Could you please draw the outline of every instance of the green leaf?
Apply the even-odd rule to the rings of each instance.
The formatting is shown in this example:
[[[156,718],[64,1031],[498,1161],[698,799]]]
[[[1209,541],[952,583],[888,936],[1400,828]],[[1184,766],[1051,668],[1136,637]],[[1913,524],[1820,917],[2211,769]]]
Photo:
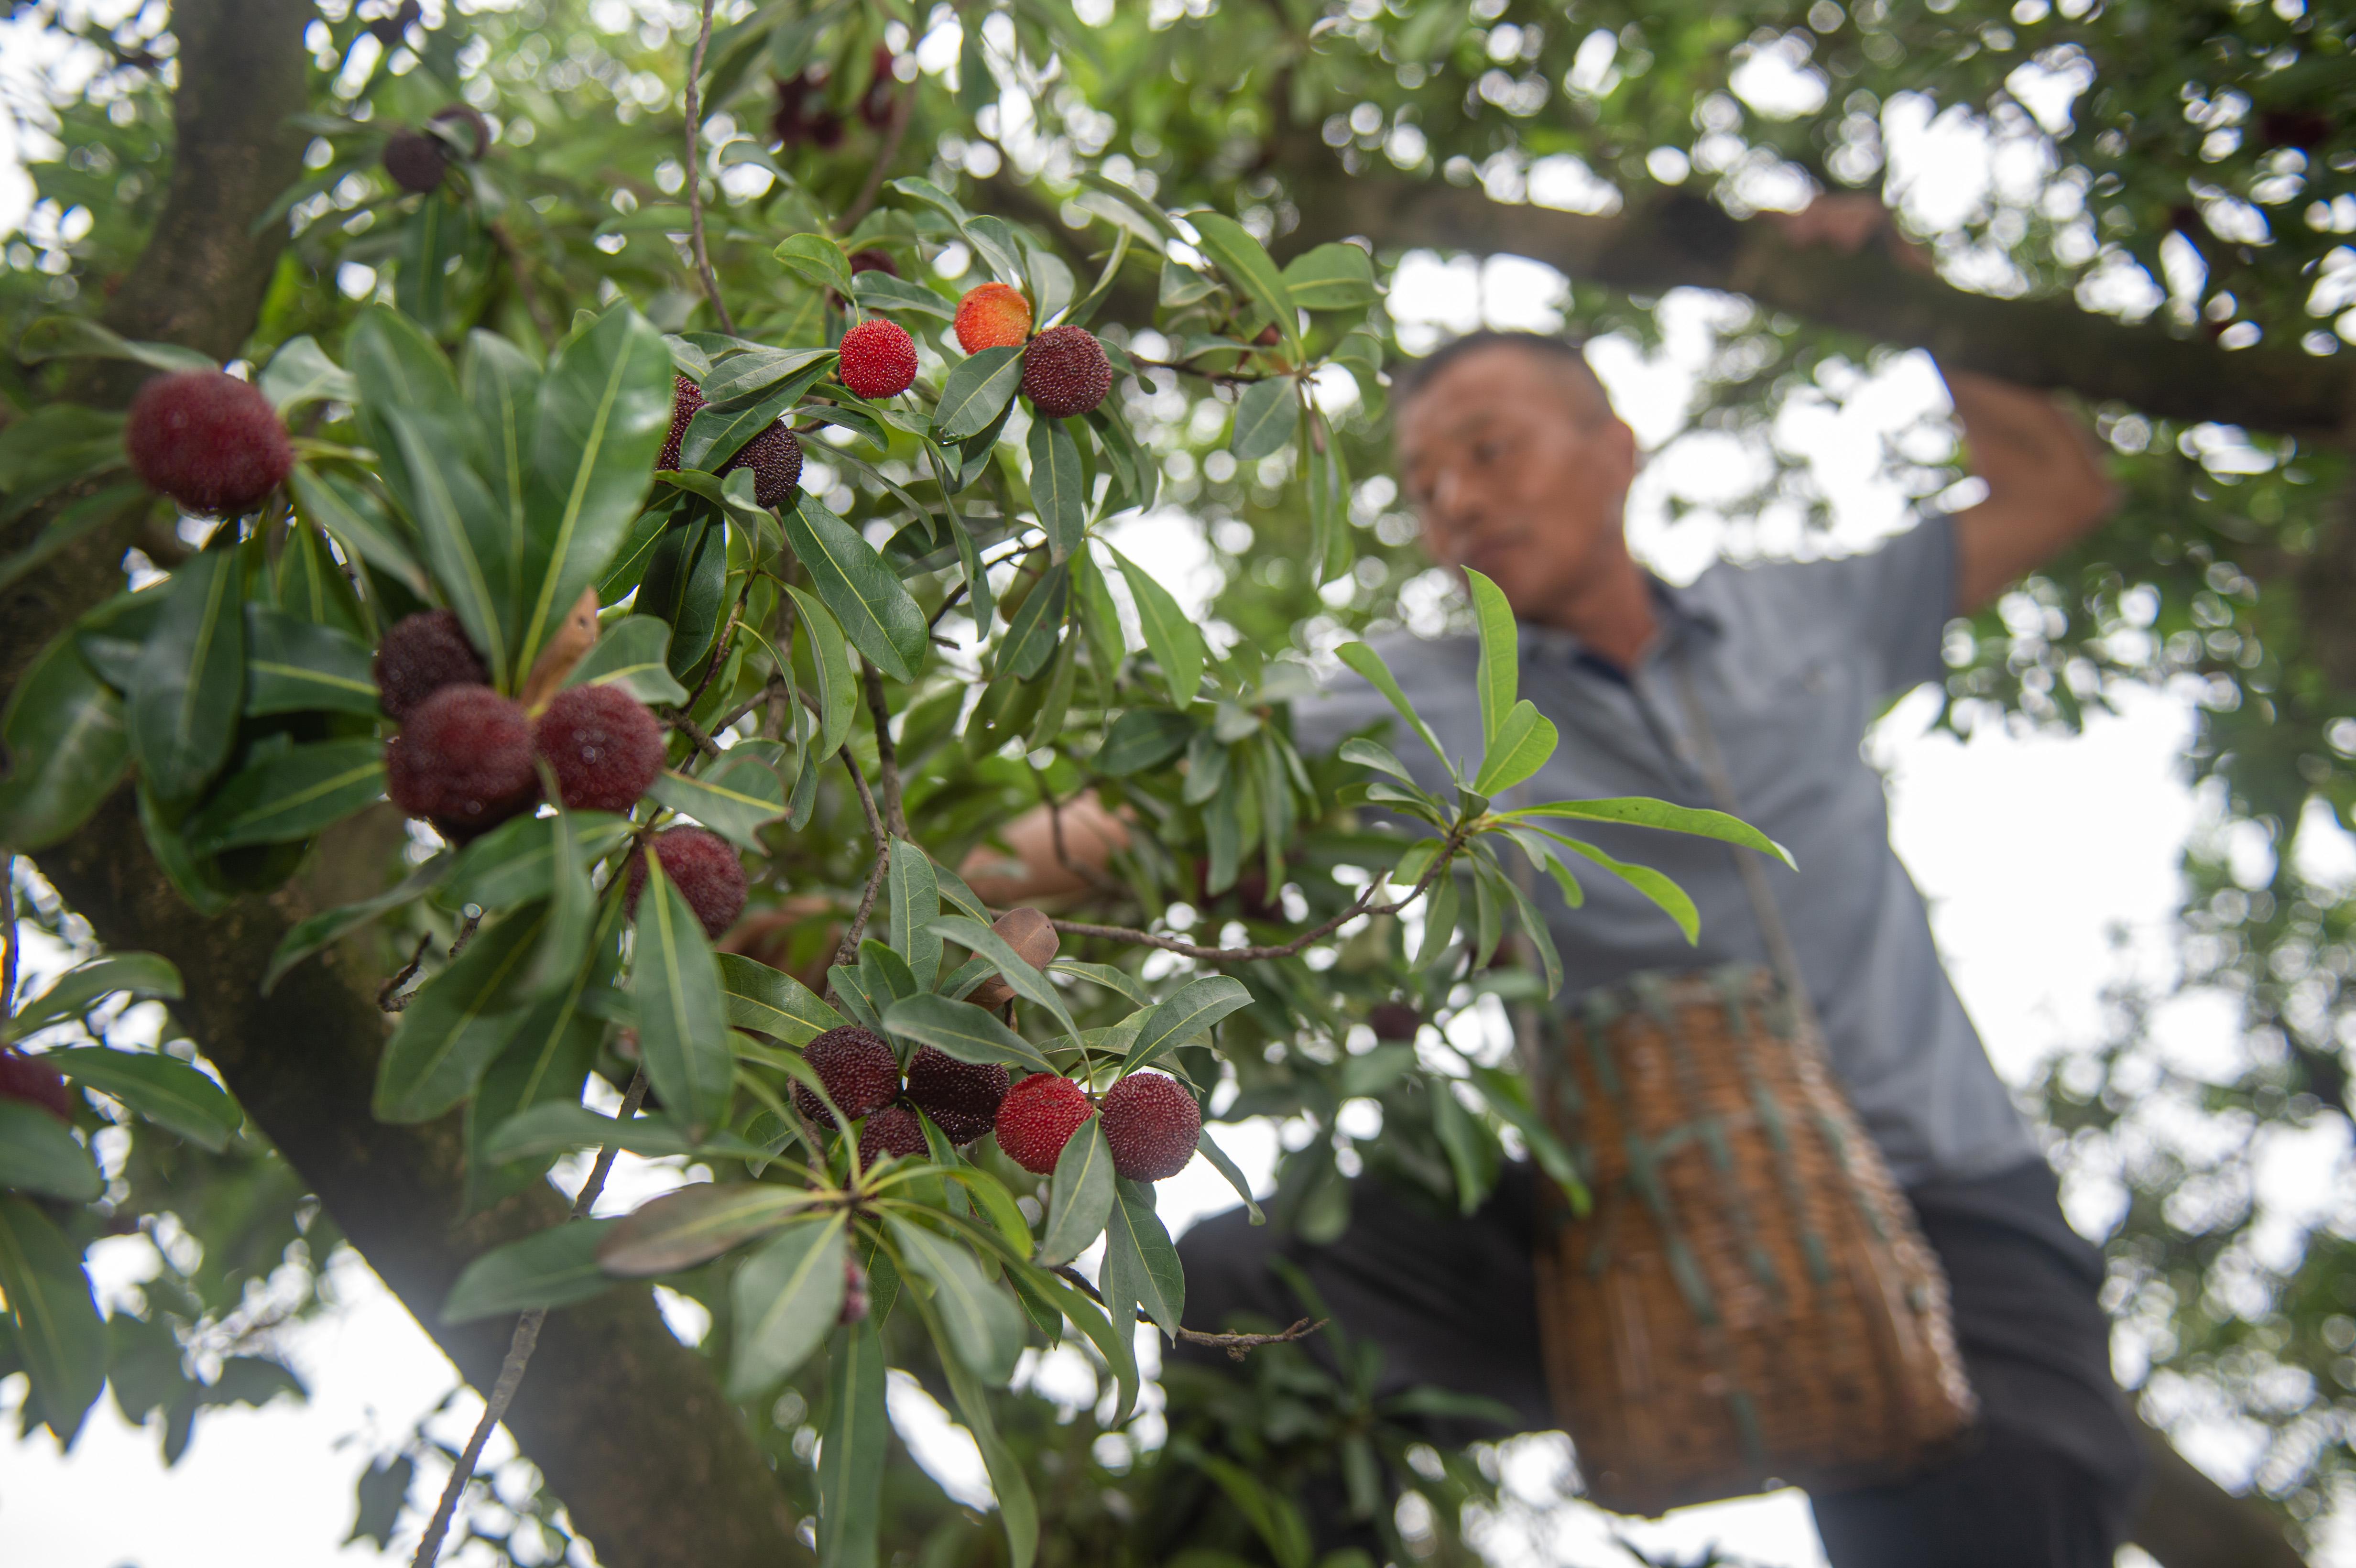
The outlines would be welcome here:
[[[1313,1548],[1307,1526],[1293,1500],[1264,1485],[1254,1474],[1231,1461],[1205,1454],[1194,1462],[1213,1477],[1238,1514],[1247,1520],[1262,1540],[1276,1568],[1309,1568]]]
[[[1398,713],[1423,741],[1451,776],[1454,778],[1454,769],[1432,731],[1415,710],[1373,646],[1364,642],[1345,643],[1335,650],[1338,658],[1386,697]]]
[[[731,1025],[765,1033],[797,1047],[845,1022],[841,1015],[794,977],[740,955],[723,953],[717,955],[727,1013]]]
[[[921,1045],[930,1045],[958,1060],[982,1063],[1003,1063],[1039,1072],[1054,1071],[1051,1064],[1037,1048],[1010,1029],[992,1014],[977,1006],[936,993],[921,993],[892,1002],[884,1010],[884,1021],[888,1032]]]
[[[8,504],[0,509],[0,522],[11,521],[39,500],[71,484],[121,469],[126,464],[123,413],[53,402],[13,420],[0,432],[0,493],[8,496]]]
[[[805,233],[789,236],[774,248],[773,256],[789,271],[814,287],[829,289],[844,295],[852,293],[852,274],[841,245],[830,236],[818,233]]]
[[[624,1276],[656,1276],[694,1267],[794,1221],[806,1209],[829,1198],[822,1190],[756,1182],[697,1183],[655,1199],[641,1206],[607,1233],[597,1251],[600,1265],[609,1274]]]
[[[1485,746],[1494,752],[1500,732],[1515,704],[1519,653],[1517,626],[1505,595],[1489,578],[1468,569],[1465,572],[1478,627],[1481,656],[1476,679]]]
[[[928,993],[938,973],[942,950],[941,938],[927,927],[940,913],[938,886],[930,857],[906,839],[893,838],[888,880],[891,945],[904,958],[918,987]]]
[[[210,1078],[187,1063],[158,1053],[87,1047],[50,1052],[46,1059],[77,1082],[112,1096],[141,1116],[211,1152],[220,1153],[242,1123],[242,1114],[229,1094]]]
[[[818,1460],[818,1562],[825,1568],[876,1568],[882,1487],[890,1435],[885,1403],[885,1360],[876,1321],[871,1317],[837,1331],[830,1345],[827,1383],[827,1416]]]
[[[1200,249],[1238,291],[1260,309],[1280,330],[1296,361],[1304,355],[1297,319],[1283,278],[1259,241],[1231,218],[1215,212],[1197,212],[1185,215],[1200,238]]]
[[[245,607],[247,632],[245,711],[250,717],[315,710],[375,715],[380,709],[369,646],[336,627],[298,618],[265,605],[249,603]]]
[[[1181,1042],[1205,1031],[1232,1013],[1250,1004],[1251,994],[1242,982],[1226,976],[1208,976],[1193,980],[1153,1008],[1141,1023],[1135,1041],[1121,1066],[1123,1077],[1139,1070]]]
[[[350,403],[359,400],[358,384],[349,373],[334,364],[309,334],[302,334],[284,341],[262,371],[257,384],[282,417],[312,402],[331,400]]]
[[[1412,775],[1388,749],[1373,741],[1362,738],[1353,738],[1343,742],[1337,752],[1341,759],[1386,773],[1411,786],[1416,786]]]
[[[1162,763],[1184,749],[1198,727],[1186,715],[1165,709],[1130,709],[1108,727],[1104,742],[1089,764],[1097,773],[1108,777],[1125,777]]]
[[[502,824],[472,842],[456,857],[449,885],[435,901],[454,911],[470,904],[487,910],[500,910],[550,895],[554,881],[556,817],[521,816]],[[591,862],[611,853],[629,836],[630,825],[622,817],[605,812],[566,813],[580,857]]]
[[[1035,679],[1056,651],[1069,596],[1071,571],[1067,562],[1053,566],[1016,610],[998,649],[997,663],[999,673],[1024,681]]]
[[[394,580],[422,599],[430,595],[430,585],[405,531],[387,516],[375,496],[339,475],[327,475],[298,462],[291,481],[299,514],[337,539],[349,558],[357,559]]]
[[[1559,992],[1563,980],[1559,956],[1542,914],[1519,885],[1504,874],[1484,869],[1484,875],[1492,877],[1504,891],[1514,908],[1531,948],[1538,961],[1547,997],[1551,997]]]
[[[1103,1291],[1108,1306],[1125,1317],[1130,1305],[1141,1307],[1149,1317],[1173,1341],[1184,1310],[1183,1270],[1166,1230],[1155,1211],[1152,1184],[1117,1179],[1115,1205],[1107,1223]]]
[[[1045,1296],[1090,1339],[1115,1374],[1119,1395],[1114,1418],[1116,1424],[1126,1422],[1134,1410],[1140,1384],[1134,1345],[1135,1320],[1132,1312],[1123,1308],[1117,1323],[1100,1304],[1086,1296],[1057,1275],[1041,1269],[1010,1270],[1021,1285]]]
[[[800,381],[805,388],[821,375],[835,357],[834,349],[782,349],[763,347],[723,360],[702,385],[706,397],[712,403],[731,403],[762,395],[789,380]]]
[[[491,496],[498,527],[483,546],[499,558],[494,579],[504,584],[502,611],[511,635],[518,586],[522,581],[529,521],[525,496],[528,459],[534,439],[539,397],[545,380],[540,365],[513,343],[479,328],[468,334],[466,357],[460,376],[461,392],[474,416],[467,426],[468,453]]]
[[[1281,276],[1290,303],[1298,309],[1319,311],[1354,309],[1373,304],[1380,297],[1366,251],[1346,242],[1329,242],[1316,246],[1296,257],[1283,268]]]
[[[1483,763],[1472,786],[1475,793],[1493,797],[1531,777],[1551,759],[1560,741],[1555,724],[1539,714],[1534,705],[1526,699],[1517,701],[1489,741]]]
[[[568,981],[545,995],[524,1014],[485,1073],[466,1109],[464,1128],[466,1170],[461,1213],[472,1215],[530,1188],[547,1175],[548,1157],[501,1158],[491,1147],[509,1126],[534,1111],[569,1104],[576,1110],[583,1084],[609,1029],[603,1013],[620,1008],[611,984],[619,965],[623,911],[619,900],[605,900],[599,906],[597,927],[591,938],[591,956]],[[643,1117],[611,1125],[637,1126],[648,1119]]]
[[[1787,849],[1740,819],[1718,811],[1682,806],[1646,797],[1621,797],[1581,801],[1558,801],[1497,814],[1504,819],[1516,821],[1556,819],[1596,820],[1651,827],[1708,837],[1755,849],[1771,856],[1797,869]]]
[[[957,1406],[981,1455],[995,1495],[1008,1544],[1008,1568],[1033,1568],[1036,1555],[1038,1531],[1037,1509],[1026,1472],[998,1434],[987,1392],[954,1357],[944,1357],[943,1363]]]
[[[547,919],[546,906],[535,903],[484,924],[457,958],[409,999],[380,1061],[373,1108],[380,1120],[412,1123],[434,1119],[462,1101],[512,1033],[524,1000],[514,986],[531,955]]]
[[[137,362],[163,371],[220,370],[220,363],[199,351],[175,344],[129,341],[91,317],[54,314],[35,319],[26,329],[14,357],[28,364],[63,357],[101,357]]]
[[[25,1002],[0,1032],[0,1038],[21,1038],[60,1019],[80,1017],[100,1000],[114,994],[128,993],[136,997],[177,999],[184,995],[182,980],[175,965],[158,955],[141,952],[122,952],[90,960],[64,973],[37,997]]]
[[[36,1194],[75,1203],[94,1202],[104,1192],[104,1181],[89,1150],[73,1136],[68,1126],[43,1108],[25,1100],[0,1099],[0,1192],[13,1191]]]
[[[1041,416],[1033,419],[1028,438],[1032,500],[1049,541],[1051,562],[1060,564],[1080,549],[1085,539],[1088,504],[1087,485],[1077,445],[1066,421]]]
[[[838,1213],[790,1225],[739,1266],[732,1285],[734,1332],[726,1391],[731,1399],[749,1400],[768,1390],[798,1369],[830,1335],[841,1310],[849,1253],[846,1217]]]
[[[110,525],[132,512],[145,512],[154,497],[142,485],[118,485],[70,503],[50,517],[31,543],[0,561],[0,589],[16,583],[59,552],[95,529]],[[0,509],[0,521],[17,507]]]
[[[919,283],[897,278],[876,270],[851,275],[850,294],[858,304],[870,311],[917,310],[948,320],[954,320],[957,304]]]
[[[72,833],[106,800],[127,764],[129,751],[122,699],[92,672],[76,648],[72,631],[51,642],[22,675],[0,719],[0,738],[14,771],[0,780],[0,843],[22,851],[46,848]]]
[[[127,731],[131,754],[149,787],[163,800],[183,801],[196,795],[227,760],[244,692],[243,618],[240,603],[238,554],[230,549],[204,549],[178,569],[165,592],[162,612],[142,647],[128,700]]]
[[[716,964],[701,923],[680,891],[662,871],[659,857],[649,854],[634,930],[632,987],[637,1001],[641,1056],[650,1084],[669,1113],[698,1130],[724,1121],[732,1088],[733,1061],[727,1037],[727,1013]]]
[[[1237,400],[1230,445],[1231,453],[1240,462],[1254,462],[1276,453],[1292,440],[1300,419],[1301,397],[1292,380],[1278,377],[1248,385]]]
[[[26,1415],[36,1408],[61,1445],[70,1445],[104,1387],[107,1372],[107,1330],[90,1286],[80,1247],[62,1233],[30,1200],[0,1192],[0,1284],[15,1329],[13,1349],[32,1383]]]
[[[1010,345],[983,349],[957,363],[947,375],[935,412],[934,434],[943,442],[958,442],[989,429],[1010,406],[1021,383],[1022,347]]]
[[[832,613],[807,592],[789,585],[787,590],[803,621],[803,636],[811,650],[817,670],[820,713],[818,752],[831,757],[851,735],[858,711],[857,684],[841,626]]]
[[[461,1274],[442,1307],[441,1319],[447,1326],[531,1309],[572,1305],[604,1293],[616,1282],[598,1265],[596,1252],[604,1237],[619,1221],[585,1219],[562,1222],[477,1256]]]
[[[1017,995],[1047,1009],[1066,1035],[1076,1038],[1078,1033],[1059,992],[1041,972],[1024,960],[996,930],[964,916],[946,916],[930,923],[930,929],[991,961]]]
[[[1547,833],[1546,837],[1622,878],[1656,904],[1674,920],[1689,944],[1697,944],[1698,913],[1689,896],[1669,876],[1650,868],[1620,861],[1593,845],[1557,834]]]
[[[1409,964],[1418,969],[1428,967],[1445,954],[1458,923],[1460,897],[1456,877],[1445,870],[1433,881],[1424,904],[1425,923],[1419,944]]]
[[[507,613],[514,589],[505,548],[508,541],[507,517],[483,480],[447,447],[449,434],[440,424],[399,408],[380,411],[410,479],[407,504],[424,558],[437,584],[484,660],[494,686],[510,691],[518,665]]]
[[[1114,1175],[1110,1151],[1103,1131],[1101,1115],[1093,1112],[1066,1143],[1054,1169],[1044,1231],[1039,1243],[1038,1264],[1048,1268],[1072,1263],[1103,1232],[1114,1201]]]
[[[1024,1340],[1023,1315],[1009,1290],[986,1277],[965,1245],[894,1214],[887,1221],[899,1263],[908,1272],[933,1285],[933,1305],[945,1327],[948,1347],[957,1360],[986,1384],[1001,1387],[1011,1380]]]
[[[726,752],[700,779],[669,769],[659,775],[648,792],[659,805],[691,817],[753,853],[766,852],[758,837],[759,827],[787,814],[783,784],[761,758],[749,752],[740,756]]]
[[[291,842],[307,838],[383,795],[384,767],[381,744],[371,737],[294,745],[231,776],[182,826],[183,836],[199,855],[244,845]]]
[[[1111,551],[1136,603],[1145,640],[1162,671],[1174,706],[1182,709],[1192,701],[1200,681],[1207,653],[1199,630],[1183,612],[1174,598],[1160,583],[1117,549]]]
[[[671,675],[667,663],[671,629],[666,623],[651,615],[630,614],[608,624],[566,680],[565,685],[616,685],[645,704],[685,703],[690,692]]]
[[[1489,1169],[1480,1127],[1455,1095],[1451,1078],[1427,1073],[1424,1077],[1435,1135],[1443,1147],[1455,1179],[1461,1212],[1469,1216],[1477,1211],[1489,1190]]]
[[[626,304],[616,306],[564,347],[542,382],[525,494],[527,523],[521,624],[515,667],[526,670],[583,592],[601,579],[639,510],[672,413],[673,376],[669,350],[654,327]]]
[[[1251,1224],[1258,1225],[1266,1223],[1265,1215],[1253,1195],[1249,1180],[1241,1169],[1205,1130],[1198,1136],[1196,1149],[1229,1183],[1242,1200]]]
[[[911,682],[923,661],[929,635],[926,621],[897,575],[861,535],[807,492],[800,492],[794,509],[781,514],[786,535],[795,555],[810,572],[818,597],[834,613],[850,642],[891,679]]]

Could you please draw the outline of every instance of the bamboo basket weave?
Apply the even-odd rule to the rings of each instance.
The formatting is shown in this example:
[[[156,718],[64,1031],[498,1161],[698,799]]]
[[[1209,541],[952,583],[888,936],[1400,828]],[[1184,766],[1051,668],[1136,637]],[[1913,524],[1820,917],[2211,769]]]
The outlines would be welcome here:
[[[1537,1251],[1540,1318],[1552,1399],[1572,1438],[1591,1499],[1615,1511],[1645,1514],[1790,1484],[1834,1489],[1894,1479],[1953,1449],[1976,1410],[1955,1349],[1944,1276],[1876,1149],[1831,1078],[1821,1047],[1765,969],[1741,965],[1701,975],[1644,977],[1589,997],[1555,1051],[1540,1052],[1545,1103],[1587,1176],[1594,1204],[1583,1220],[1561,1204],[1543,1221]]]

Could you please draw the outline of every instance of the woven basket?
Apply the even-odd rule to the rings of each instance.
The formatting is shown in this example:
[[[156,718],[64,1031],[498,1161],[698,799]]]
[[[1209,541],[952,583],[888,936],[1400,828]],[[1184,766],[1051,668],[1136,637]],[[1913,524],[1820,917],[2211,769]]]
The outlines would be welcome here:
[[[1705,975],[1644,977],[1589,998],[1555,1051],[1543,1052],[1543,1102],[1580,1163],[1594,1200],[1583,1220],[1560,1204],[1542,1223],[1538,1247],[1539,1309],[1552,1398],[1573,1440],[1590,1499],[1612,1510],[1644,1515],[1789,1484],[1830,1490],[1898,1478],[1949,1452],[1973,1422],[1976,1405],[1955,1350],[1944,1277],[1877,1151],[1832,1080],[1818,1040],[1800,1028],[1767,970],[1739,966]]]

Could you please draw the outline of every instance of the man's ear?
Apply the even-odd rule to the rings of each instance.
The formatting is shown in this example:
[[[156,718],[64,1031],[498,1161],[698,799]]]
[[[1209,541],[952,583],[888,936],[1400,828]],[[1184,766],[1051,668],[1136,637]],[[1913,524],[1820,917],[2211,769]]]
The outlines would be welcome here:
[[[1615,413],[1607,421],[1600,435],[1612,453],[1615,473],[1630,485],[1644,466],[1645,457],[1630,425]]]

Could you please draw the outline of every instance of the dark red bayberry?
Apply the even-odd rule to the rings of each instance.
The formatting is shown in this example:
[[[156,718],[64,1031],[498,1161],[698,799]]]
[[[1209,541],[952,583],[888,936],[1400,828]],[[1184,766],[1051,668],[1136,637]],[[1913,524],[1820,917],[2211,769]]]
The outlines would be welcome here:
[[[466,103],[453,103],[444,107],[429,118],[428,125],[466,144],[460,150],[461,155],[473,159],[480,159],[487,153],[490,138],[490,124],[482,113]]]
[[[844,1264],[845,1286],[842,1303],[838,1315],[838,1323],[846,1326],[854,1325],[865,1319],[870,1311],[871,1300],[866,1272],[856,1259],[846,1257]]]
[[[1041,413],[1058,418],[1082,415],[1098,407],[1111,386],[1111,367],[1099,341],[1083,327],[1068,325],[1052,328],[1032,339],[1023,351],[1021,389]]]
[[[290,440],[279,416],[258,388],[219,371],[192,369],[155,377],[139,389],[125,421],[125,449],[132,469],[144,483],[197,514],[239,515],[254,509],[287,477],[294,462]]]
[[[534,763],[530,725],[520,705],[484,685],[453,685],[443,688],[415,709],[385,750],[387,794],[403,812],[428,819],[453,842],[468,839],[530,807],[540,797],[540,779]]]
[[[412,193],[427,193],[438,188],[446,176],[449,161],[447,148],[435,136],[412,128],[402,127],[388,136],[381,155],[381,165],[398,187]]]
[[[1194,1157],[1201,1131],[1201,1110],[1193,1096],[1174,1079],[1161,1072],[1139,1072],[1120,1080],[1102,1097],[1102,1126],[1117,1175],[1133,1180],[1158,1181],[1178,1174]]]
[[[874,400],[894,396],[906,390],[916,376],[917,357],[915,344],[905,330],[894,322],[878,318],[864,321],[850,328],[841,342],[838,379],[844,387],[862,399]]]
[[[862,1169],[866,1169],[886,1154],[902,1157],[921,1157],[929,1147],[918,1113],[905,1104],[893,1104],[869,1115],[860,1129],[859,1141]]]
[[[1394,1000],[1378,1004],[1369,1011],[1367,1020],[1378,1040],[1392,1041],[1413,1040],[1421,1024],[1420,1016],[1413,1007],[1406,1003]]]
[[[741,860],[729,842],[703,828],[677,827],[657,834],[651,841],[664,872],[689,904],[708,936],[716,940],[733,925],[747,900],[747,885]],[[642,850],[632,855],[627,870],[626,912],[634,915],[646,878]]]
[[[870,248],[852,252],[849,259],[850,270],[854,274],[869,272],[879,272],[896,279],[901,275],[895,263],[888,252],[879,249]]]
[[[27,1054],[13,1047],[0,1047],[0,1098],[33,1104],[69,1125],[72,1118],[72,1094],[64,1076],[55,1066],[39,1056]]]
[[[967,1062],[926,1045],[913,1057],[907,1072],[907,1097],[932,1119],[952,1144],[963,1147],[991,1130],[1009,1089],[1010,1074],[1004,1064]]]
[[[806,142],[826,151],[840,144],[844,130],[841,118],[824,107],[824,79],[806,70],[792,78],[776,80],[777,105],[772,119],[772,140],[787,150]]]
[[[573,809],[628,812],[660,773],[667,757],[663,728],[646,706],[616,685],[584,685],[562,688],[552,699],[534,726],[535,745],[551,764],[563,805]]]
[[[1009,1089],[993,1121],[1000,1148],[1019,1166],[1039,1175],[1052,1175],[1058,1157],[1075,1131],[1087,1120],[1093,1108],[1087,1093],[1076,1082],[1051,1072],[1023,1078]]]
[[[694,414],[706,405],[706,400],[700,385],[684,375],[677,375],[674,386],[674,410],[670,427],[657,464],[658,471],[678,472],[680,468],[681,446]]]
[[[901,1082],[897,1062],[891,1047],[877,1035],[858,1025],[846,1025],[821,1033],[804,1048],[803,1056],[845,1115],[854,1119],[881,1111],[900,1096]],[[796,1103],[802,1114],[823,1126],[836,1125],[821,1102],[805,1085],[796,1084]]]
[[[748,441],[724,466],[723,472],[742,468],[750,469],[755,477],[755,504],[766,508],[780,508],[790,503],[798,489],[804,461],[801,444],[781,419]]]
[[[893,116],[894,101],[897,85],[894,69],[894,59],[890,48],[879,45],[873,53],[871,64],[871,83],[860,101],[859,114],[873,128],[881,129],[889,124]]]
[[[400,619],[387,630],[373,662],[382,711],[401,722],[435,693],[453,685],[487,686],[489,676],[454,612],[445,609],[418,612]]]

